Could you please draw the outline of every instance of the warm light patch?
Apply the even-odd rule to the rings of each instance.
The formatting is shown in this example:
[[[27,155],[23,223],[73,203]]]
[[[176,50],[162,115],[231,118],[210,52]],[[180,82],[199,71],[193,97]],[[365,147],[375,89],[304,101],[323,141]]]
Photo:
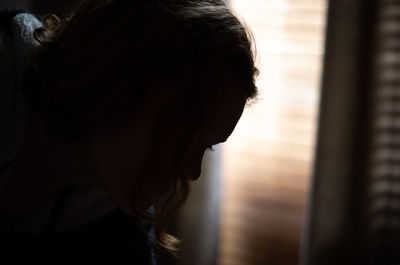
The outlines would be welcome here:
[[[319,86],[321,73],[326,6],[326,0],[231,0],[232,8],[244,19],[255,35],[258,54],[258,67],[261,71],[257,84],[261,91],[259,101],[246,109],[234,132],[223,148],[223,190],[221,240],[219,252],[219,265],[297,264],[300,231],[313,156],[319,98]]]

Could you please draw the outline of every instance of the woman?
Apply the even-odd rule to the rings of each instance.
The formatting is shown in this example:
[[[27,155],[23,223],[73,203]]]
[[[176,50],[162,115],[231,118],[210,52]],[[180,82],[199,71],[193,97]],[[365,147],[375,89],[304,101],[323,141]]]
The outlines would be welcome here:
[[[202,158],[206,149],[226,140],[232,132],[247,103],[256,96],[254,61],[250,35],[246,29],[221,0],[196,1],[192,0],[87,0],[81,2],[74,10],[61,19],[53,15],[43,17],[40,23],[33,15],[20,10],[3,10],[0,19],[2,45],[1,49],[3,76],[2,98],[4,102],[1,122],[8,125],[2,128],[4,147],[1,159],[0,209],[3,233],[16,246],[27,244],[26,249],[36,249],[28,263],[35,259],[42,264],[58,257],[57,263],[63,264],[60,260],[76,263],[79,255],[90,256],[86,262],[93,263],[93,256],[103,257],[98,260],[118,264],[151,264],[151,245],[141,231],[150,231],[151,224],[155,222],[155,239],[161,246],[176,251],[176,240],[162,231],[189,193],[189,181],[199,178]],[[115,228],[106,241],[98,235],[99,231],[109,231],[110,226]],[[115,226],[137,227],[127,236],[126,229],[116,232]],[[37,255],[44,248],[57,254]],[[135,253],[119,251],[137,245]],[[98,254],[89,254],[88,248],[96,250]]]

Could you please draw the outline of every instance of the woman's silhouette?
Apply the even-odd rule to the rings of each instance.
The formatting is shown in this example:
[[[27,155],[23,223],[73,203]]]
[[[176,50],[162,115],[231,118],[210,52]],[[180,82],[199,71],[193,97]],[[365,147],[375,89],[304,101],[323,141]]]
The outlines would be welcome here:
[[[176,249],[174,238],[164,233],[163,229],[175,211],[185,200],[189,191],[189,182],[199,177],[204,150],[227,140],[239,119],[247,102],[256,96],[254,56],[249,32],[222,0],[197,1],[193,0],[83,0],[62,18],[50,15],[39,18],[23,10],[7,9],[0,11],[1,98],[2,102],[1,116],[0,199],[1,231],[4,236],[1,245],[11,253],[25,249],[26,255],[13,258],[15,263],[90,263],[106,261],[115,264],[152,264],[151,243],[153,222],[155,241],[170,250]],[[134,253],[124,250],[133,246],[137,249]]]

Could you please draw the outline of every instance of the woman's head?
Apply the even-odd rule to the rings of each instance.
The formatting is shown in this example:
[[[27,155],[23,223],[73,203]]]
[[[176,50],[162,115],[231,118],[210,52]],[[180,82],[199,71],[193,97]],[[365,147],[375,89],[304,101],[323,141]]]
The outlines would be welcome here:
[[[241,115],[246,101],[254,98],[257,92],[254,81],[257,71],[255,67],[250,33],[221,0],[198,1],[190,0],[90,0],[83,2],[63,19],[59,20],[53,16],[43,18],[44,27],[36,31],[35,36],[44,45],[33,64],[33,77],[40,85],[37,91],[27,90],[28,99],[33,110],[38,111],[45,122],[49,133],[69,141],[86,141],[94,143],[99,174],[113,174],[107,181],[110,190],[125,208],[132,208],[135,213],[143,212],[147,205],[145,197],[152,203],[157,203],[156,217],[160,223],[165,223],[169,212],[186,198],[188,190],[188,180],[198,178],[201,159],[206,148],[224,140],[229,136]],[[129,202],[122,198],[121,193],[130,194]],[[161,227],[157,232],[161,239]]]

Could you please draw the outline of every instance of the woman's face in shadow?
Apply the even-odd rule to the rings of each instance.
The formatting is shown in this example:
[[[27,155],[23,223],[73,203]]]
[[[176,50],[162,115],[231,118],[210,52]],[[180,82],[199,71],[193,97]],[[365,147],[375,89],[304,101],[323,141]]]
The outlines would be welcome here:
[[[147,181],[146,188],[147,198],[143,198],[143,205],[151,205],[170,191],[167,182],[168,176],[162,174],[170,171],[160,168],[166,165],[158,160],[162,151],[152,149],[154,142],[154,130],[165,106],[173,95],[165,95],[165,93],[153,93],[146,97],[130,123],[124,125],[103,136],[96,138],[92,145],[95,173],[97,177],[111,196],[124,211],[131,212],[131,195],[138,186],[138,181]],[[185,162],[179,173],[184,175],[189,180],[195,180],[200,176],[203,156],[208,147],[226,141],[233,131],[242,114],[246,101],[246,95],[237,84],[230,82],[228,92],[220,102],[214,115],[209,118],[208,125],[197,140],[189,149],[185,158]],[[164,136],[166,141],[172,138],[178,137],[172,133]],[[196,122],[188,117],[187,122]]]
[[[195,180],[199,178],[201,173],[201,166],[204,153],[208,148],[220,143],[226,142],[228,138],[232,133],[243,112],[246,101],[246,96],[240,89],[240,88],[231,83],[232,89],[228,90],[229,92],[220,102],[217,107],[217,111],[209,118],[209,122],[198,141],[195,145],[192,152],[189,152],[189,157],[185,173],[188,179]]]

